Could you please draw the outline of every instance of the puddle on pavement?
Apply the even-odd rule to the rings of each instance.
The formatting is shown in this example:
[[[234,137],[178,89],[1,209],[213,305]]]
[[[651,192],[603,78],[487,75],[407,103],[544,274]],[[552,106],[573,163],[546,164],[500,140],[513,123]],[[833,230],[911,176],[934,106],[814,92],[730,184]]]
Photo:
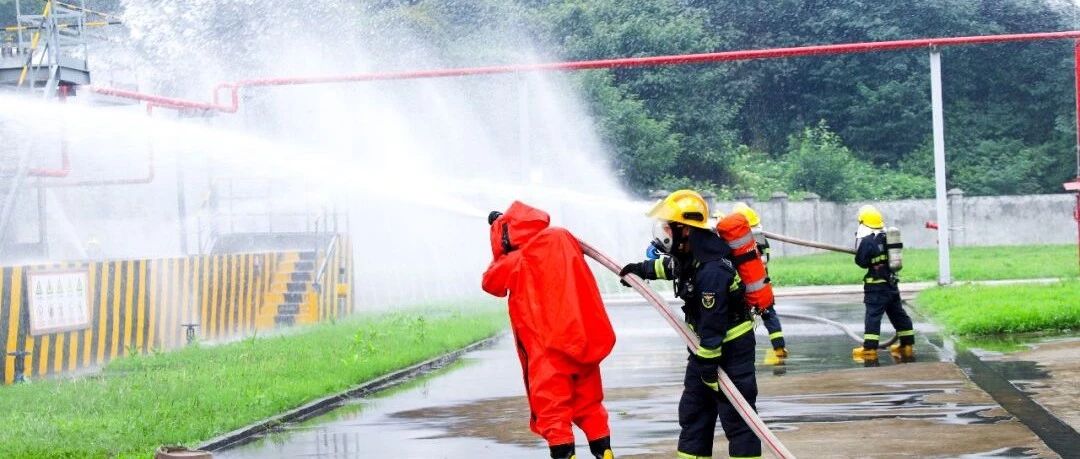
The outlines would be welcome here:
[[[1050,447],[1067,456],[1071,453],[1076,456],[1080,436],[1075,427],[1075,387],[1076,371],[1055,367],[1055,359],[1050,359],[1046,362],[1037,362],[1040,349],[1061,347],[1057,352],[1066,352],[1068,361],[1074,359],[1076,338],[1032,335],[1024,336],[1011,335],[997,339],[983,338],[976,341],[962,339],[957,345],[960,349],[956,361],[975,383],[1036,434]],[[1051,368],[1058,368],[1056,381]],[[1024,356],[1034,360],[1023,360]]]
[[[330,413],[261,437],[239,447],[215,453],[220,458],[291,457],[543,457],[547,447],[527,429],[528,410],[524,400],[520,367],[509,339],[503,339],[490,348],[470,353],[453,365],[396,388],[353,401]],[[899,419],[920,420],[931,430],[937,425],[979,426],[1009,419],[988,397],[970,397],[962,377],[940,380],[932,373],[940,358],[939,350],[926,339],[935,335],[935,328],[916,317],[918,362],[909,368],[930,368],[929,373],[905,382],[906,368],[896,366],[884,352],[880,369],[835,372],[863,366],[851,361],[850,352],[855,343],[835,328],[820,323],[786,320],[782,323],[792,356],[783,367],[761,365],[768,343],[763,327],[758,328],[759,411],[767,422],[779,431],[798,429],[803,426]],[[644,305],[611,307],[610,314],[619,338],[614,353],[603,365],[606,402],[620,456],[652,453],[656,444],[678,437],[676,410],[686,356],[685,348],[650,307]],[[815,315],[842,322],[861,332],[863,306],[848,298],[840,300],[782,300],[777,311]],[[1005,447],[964,457],[1028,457]],[[885,322],[882,335],[891,336],[891,327]],[[878,381],[876,374],[894,376]],[[850,378],[870,378],[860,383]]]

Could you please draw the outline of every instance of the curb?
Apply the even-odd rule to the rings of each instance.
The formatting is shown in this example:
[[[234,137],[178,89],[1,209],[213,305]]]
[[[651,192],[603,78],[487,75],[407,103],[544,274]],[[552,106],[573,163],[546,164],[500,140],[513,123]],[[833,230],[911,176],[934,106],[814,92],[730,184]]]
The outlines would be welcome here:
[[[444,367],[460,358],[465,353],[488,347],[503,337],[504,333],[500,333],[494,336],[475,342],[459,349],[349,388],[342,392],[314,400],[296,408],[213,438],[197,446],[196,449],[207,451],[218,451],[242,445],[252,440],[257,435],[281,430],[285,425],[303,421],[335,409],[347,400],[365,396],[400,384]]]

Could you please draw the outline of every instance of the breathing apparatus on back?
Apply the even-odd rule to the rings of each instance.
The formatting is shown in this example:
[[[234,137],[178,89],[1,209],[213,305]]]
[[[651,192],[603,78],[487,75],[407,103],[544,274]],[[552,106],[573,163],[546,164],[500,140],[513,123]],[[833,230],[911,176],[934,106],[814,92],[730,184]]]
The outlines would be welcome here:
[[[903,245],[900,230],[895,227],[885,228],[882,214],[874,206],[866,205],[860,208],[858,214],[859,226],[856,233],[855,244],[856,251],[863,238],[880,233],[885,233],[885,244],[883,249],[886,253],[890,270],[894,273],[899,272],[902,268],[902,251]]]
[[[885,232],[886,236],[886,246],[890,269],[894,272],[900,271],[903,267],[902,260],[902,251],[903,245],[900,230],[896,227],[888,227]]]

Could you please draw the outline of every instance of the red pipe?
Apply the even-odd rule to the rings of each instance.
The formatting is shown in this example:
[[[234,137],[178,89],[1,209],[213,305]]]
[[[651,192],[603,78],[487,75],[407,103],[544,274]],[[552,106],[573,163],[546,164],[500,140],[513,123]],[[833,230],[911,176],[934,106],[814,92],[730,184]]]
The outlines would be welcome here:
[[[92,87],[87,88],[94,93],[128,99],[147,102],[159,107],[181,110],[183,109],[212,110],[230,113],[236,112],[237,108],[237,103],[231,107],[208,103],[141,93],[134,91],[115,88]]]
[[[148,154],[148,168],[146,176],[138,178],[100,180],[72,182],[51,183],[42,185],[47,188],[55,188],[78,187],[123,185],[145,184],[152,183],[155,177],[154,156],[154,150],[150,148]]]
[[[698,64],[717,62],[839,54],[976,44],[1080,38],[1080,31],[1064,31],[1058,32],[939,38],[854,43],[693,54],[595,60],[427,70],[304,77],[291,77],[243,80],[221,83],[214,88],[212,103],[165,97],[112,88],[90,87],[91,92],[154,103],[163,108],[207,110],[235,113],[239,106],[238,89],[245,87],[276,86],[451,77],[541,71],[570,71],[594,69],[641,67]],[[231,96],[228,104],[220,103],[219,90],[230,89]]]
[[[152,183],[155,177],[154,156],[154,151],[151,145],[148,149],[148,169],[146,177],[123,179],[96,180],[73,182],[55,183],[43,185],[47,188],[78,187],[123,185],[144,184]],[[146,108],[148,117],[152,115],[152,111],[155,103],[148,103]]]
[[[61,178],[67,177],[70,173],[71,169],[68,151],[68,145],[65,139],[60,139],[61,163],[61,169],[32,168],[27,171],[28,176],[40,177]]]

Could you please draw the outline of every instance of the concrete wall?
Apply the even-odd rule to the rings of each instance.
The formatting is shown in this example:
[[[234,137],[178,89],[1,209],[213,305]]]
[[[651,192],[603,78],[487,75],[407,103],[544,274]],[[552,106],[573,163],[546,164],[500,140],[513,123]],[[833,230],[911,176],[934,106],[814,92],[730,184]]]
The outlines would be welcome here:
[[[1076,201],[1073,194],[972,197],[964,197],[962,191],[953,189],[949,193],[949,203],[952,220],[952,245],[974,245],[1072,244],[1077,242],[1077,231],[1073,213]],[[937,247],[937,231],[925,228],[926,221],[936,221],[935,201],[931,199],[872,202],[836,203],[822,201],[812,195],[803,201],[790,201],[784,193],[777,193],[767,201],[755,201],[743,197],[761,216],[763,227],[768,231],[845,246],[853,246],[857,211],[861,205],[869,203],[874,205],[884,214],[887,225],[900,227],[906,247],[921,248]],[[773,246],[773,255],[795,255],[819,251],[777,242]],[[728,213],[735,201],[717,201],[712,208]]]

